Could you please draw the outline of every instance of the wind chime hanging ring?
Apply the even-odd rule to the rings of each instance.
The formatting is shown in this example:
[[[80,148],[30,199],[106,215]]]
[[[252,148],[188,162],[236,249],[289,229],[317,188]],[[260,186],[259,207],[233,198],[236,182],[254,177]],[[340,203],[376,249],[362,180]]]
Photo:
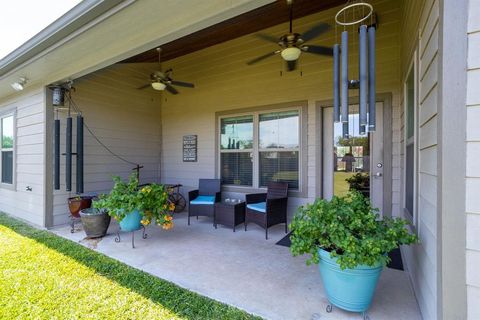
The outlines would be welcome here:
[[[368,3],[364,2],[361,2],[357,3],[353,3],[349,5],[346,6],[336,13],[335,20],[338,25],[345,26],[349,26],[357,24],[362,22],[369,18],[372,15],[373,11],[373,6]],[[348,10],[357,7],[363,7],[368,9],[368,13],[363,17],[357,20],[353,21],[347,22],[345,18],[342,22],[339,18],[342,14],[348,16],[347,11]]]

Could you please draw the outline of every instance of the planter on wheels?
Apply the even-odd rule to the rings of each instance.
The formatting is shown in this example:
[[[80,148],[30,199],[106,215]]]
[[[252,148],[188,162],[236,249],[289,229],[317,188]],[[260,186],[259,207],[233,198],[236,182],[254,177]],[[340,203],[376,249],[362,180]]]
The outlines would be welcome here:
[[[105,236],[109,226],[111,218],[105,211],[92,208],[87,208],[80,211],[80,215],[83,227],[84,230],[88,238],[94,238],[101,237]]]
[[[383,265],[379,263],[373,266],[361,265],[353,269],[346,269],[342,270],[335,259],[330,257],[331,253],[319,248],[319,254],[320,258],[319,265],[320,272],[326,293],[327,297],[331,304],[347,311],[365,313],[371,304],[372,300],[379,277],[383,269]],[[326,309],[331,312],[331,305]]]

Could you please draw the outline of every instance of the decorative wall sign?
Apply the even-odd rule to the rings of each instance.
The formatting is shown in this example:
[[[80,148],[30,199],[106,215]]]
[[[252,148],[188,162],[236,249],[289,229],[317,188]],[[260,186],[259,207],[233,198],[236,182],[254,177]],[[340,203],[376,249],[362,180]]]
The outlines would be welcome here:
[[[183,136],[183,162],[197,162],[197,135],[185,135],[187,136]]]

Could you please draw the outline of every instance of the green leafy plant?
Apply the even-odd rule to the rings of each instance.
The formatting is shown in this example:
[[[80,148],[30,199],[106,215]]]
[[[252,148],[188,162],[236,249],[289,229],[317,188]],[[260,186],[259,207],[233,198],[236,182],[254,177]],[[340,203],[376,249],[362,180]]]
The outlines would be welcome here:
[[[350,190],[364,190],[369,188],[370,182],[370,177],[368,173],[357,173],[346,179],[345,180],[349,185]]]
[[[290,225],[292,232],[290,249],[293,255],[310,254],[311,256],[307,261],[307,265],[314,263],[319,264],[319,256],[318,249],[321,248],[329,252],[332,258],[337,258],[337,262],[342,269],[353,268],[359,265],[367,265],[372,266],[379,263],[386,265],[389,261],[388,252],[403,244],[408,245],[418,241],[417,237],[409,233],[406,227],[408,223],[405,219],[385,217],[379,221],[378,209],[372,208],[370,201],[357,191],[353,191],[343,198],[335,196],[330,200],[318,199],[313,203],[299,208]]]
[[[145,225],[155,222],[160,225],[165,229],[169,229],[173,227],[173,220],[172,213],[175,208],[174,204],[169,203],[167,189],[162,185],[153,183],[146,186],[140,187],[136,175],[132,174],[127,183],[117,176],[113,176],[114,185],[110,193],[100,195],[98,199],[93,202],[93,207],[99,209],[106,210],[108,214],[120,222],[126,215],[135,210],[139,210],[143,214],[142,224]]]

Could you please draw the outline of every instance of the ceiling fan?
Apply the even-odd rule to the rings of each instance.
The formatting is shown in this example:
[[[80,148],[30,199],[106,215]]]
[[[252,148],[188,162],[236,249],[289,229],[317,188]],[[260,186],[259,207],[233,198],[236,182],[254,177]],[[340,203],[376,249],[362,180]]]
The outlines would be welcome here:
[[[150,74],[150,83],[144,85],[136,89],[143,89],[147,88],[151,86],[153,89],[161,91],[165,90],[173,94],[177,94],[179,93],[174,86],[178,86],[190,88],[194,88],[194,84],[186,82],[173,80],[171,77],[173,71],[171,68],[162,73],[161,68],[161,62],[160,58],[161,54],[161,48],[155,48],[158,52],[159,57],[158,61],[159,61],[160,70],[154,72]]]
[[[276,37],[264,34],[257,34],[258,37],[264,40],[278,44],[281,48],[277,50],[258,57],[247,62],[248,65],[252,65],[279,53],[286,62],[287,71],[292,71],[296,69],[298,59],[302,52],[328,56],[333,56],[333,50],[331,47],[312,45],[305,45],[305,42],[309,41],[317,37],[331,29],[329,25],[325,23],[320,23],[314,26],[310,29],[302,34],[296,33],[293,32],[293,0],[286,0],[289,7],[289,32],[278,39]]]

